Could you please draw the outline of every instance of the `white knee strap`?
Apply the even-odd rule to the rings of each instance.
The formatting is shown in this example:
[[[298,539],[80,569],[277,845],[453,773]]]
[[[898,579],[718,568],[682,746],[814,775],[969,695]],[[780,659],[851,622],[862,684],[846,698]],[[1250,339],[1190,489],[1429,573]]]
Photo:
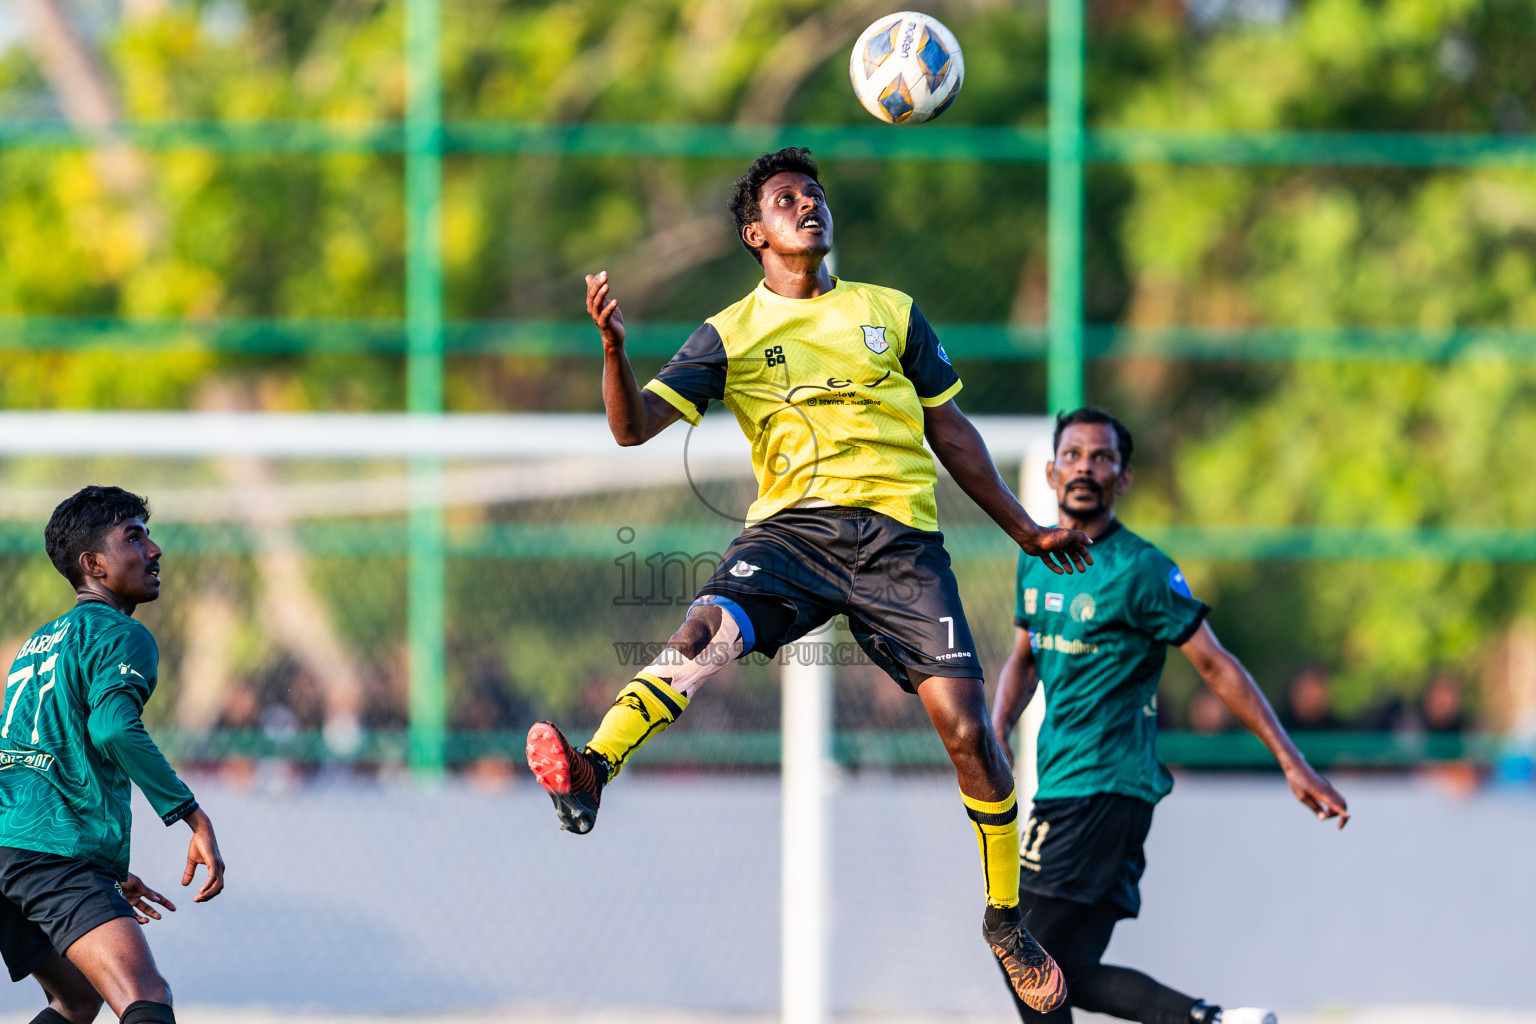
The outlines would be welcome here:
[[[688,658],[675,648],[666,648],[644,671],[666,680],[671,688],[690,700],[698,688],[705,680],[742,655],[746,648],[742,630],[737,620],[741,610],[732,603],[730,607],[721,607],[721,621],[709,639],[693,658]],[[693,606],[720,604],[706,597]]]

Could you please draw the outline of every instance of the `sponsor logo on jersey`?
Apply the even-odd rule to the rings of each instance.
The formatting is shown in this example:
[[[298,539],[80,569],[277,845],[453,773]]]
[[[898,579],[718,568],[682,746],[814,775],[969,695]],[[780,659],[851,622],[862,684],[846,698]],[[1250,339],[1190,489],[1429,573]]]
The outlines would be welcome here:
[[[1037,650],[1052,651],[1062,654],[1075,655],[1095,654],[1099,652],[1099,645],[1075,639],[1070,639],[1060,635],[1047,634],[1036,637],[1032,634],[1032,647]]]
[[[947,364],[951,364],[951,360],[946,351],[942,343],[938,343],[937,349],[939,357]]]
[[[889,344],[885,336],[886,326],[871,326],[865,325],[861,327],[864,343],[870,350],[877,354],[883,354],[888,350]]]
[[[748,577],[759,571],[761,567],[749,563],[744,560],[739,560],[729,571],[730,574],[737,577]]]
[[[1064,597],[1061,593],[1053,593],[1047,592],[1045,596],[1045,610],[1048,612],[1059,612],[1063,611]]]
[[[1084,593],[1075,597],[1070,606],[1070,615],[1073,620],[1079,622],[1089,622],[1094,618],[1096,611],[1096,604],[1094,598],[1089,594]]]
[[[52,755],[37,751],[7,750],[0,750],[0,769],[16,766],[29,767],[46,773],[52,766],[55,759]]]
[[[125,663],[120,663],[120,675],[127,675],[131,674],[137,676],[141,679],[147,679],[144,675]]]
[[[1024,614],[1031,615],[1036,614],[1038,602],[1038,590],[1035,588],[1026,588],[1024,592]]]
[[[1192,598],[1192,592],[1180,569],[1176,566],[1170,570],[1168,579],[1170,588],[1176,593],[1187,598]]]

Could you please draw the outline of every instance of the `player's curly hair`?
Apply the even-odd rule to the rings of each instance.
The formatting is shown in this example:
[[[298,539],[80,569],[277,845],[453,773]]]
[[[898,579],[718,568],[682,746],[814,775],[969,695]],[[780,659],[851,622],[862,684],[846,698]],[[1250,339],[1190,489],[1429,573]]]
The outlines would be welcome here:
[[[1122,467],[1129,466],[1134,447],[1132,436],[1127,427],[1111,414],[1099,407],[1085,406],[1068,413],[1057,413],[1053,441],[1053,453],[1059,449],[1060,440],[1065,428],[1077,424],[1105,424],[1111,426],[1115,433]]]
[[[104,534],[114,526],[129,519],[137,518],[147,522],[151,514],[147,500],[120,487],[91,485],[82,489],[62,502],[55,508],[45,529],[45,547],[52,564],[74,586],[78,587],[83,581],[79,555],[89,550],[97,550]]]
[[[789,147],[757,157],[744,174],[735,181],[732,194],[728,205],[735,222],[739,240],[761,265],[762,253],[746,243],[742,233],[746,226],[761,219],[761,193],[763,185],[775,175],[787,172],[804,174],[820,184],[817,164],[810,157],[810,149],[802,147]]]

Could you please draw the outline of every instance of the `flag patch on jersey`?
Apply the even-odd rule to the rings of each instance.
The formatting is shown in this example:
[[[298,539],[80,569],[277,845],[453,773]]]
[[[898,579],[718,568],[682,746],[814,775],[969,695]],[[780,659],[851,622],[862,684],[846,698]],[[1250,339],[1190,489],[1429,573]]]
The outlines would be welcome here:
[[[888,350],[889,344],[885,336],[886,327],[882,326],[861,326],[864,337],[864,345],[877,354],[882,354]]]
[[[1061,612],[1063,609],[1064,598],[1062,594],[1048,592],[1045,596],[1045,610],[1048,612]]]

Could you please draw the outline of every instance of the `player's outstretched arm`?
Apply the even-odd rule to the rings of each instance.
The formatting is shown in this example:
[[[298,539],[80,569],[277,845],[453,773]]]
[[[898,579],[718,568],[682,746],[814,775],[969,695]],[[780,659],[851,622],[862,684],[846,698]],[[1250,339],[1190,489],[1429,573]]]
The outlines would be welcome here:
[[[1015,644],[1000,672],[999,683],[993,703],[992,716],[993,729],[1011,765],[1014,761],[1010,738],[1017,721],[1032,698],[1039,683],[1038,667],[1035,661],[1028,630],[1017,626]]]
[[[1202,623],[1199,629],[1180,649],[1189,659],[1214,695],[1266,745],[1281,766],[1292,791],[1321,820],[1339,818],[1339,828],[1343,828],[1350,816],[1345,800],[1332,785],[1310,766],[1287,734],[1264,695],[1244,666],[1222,646],[1208,623]]]
[[[1086,571],[1093,561],[1088,549],[1092,542],[1086,535],[1074,530],[1041,527],[1032,520],[1002,480],[979,432],[952,400],[941,405],[924,409],[925,436],[937,457],[965,492],[1004,529],[1026,554],[1039,558],[1056,574]]]
[[[196,869],[200,864],[206,868],[206,876],[203,884],[194,898],[194,902],[207,902],[223,891],[225,866],[220,853],[211,821],[205,811],[198,807],[184,819],[192,829],[192,837],[189,843],[186,866],[182,880],[182,886],[189,886],[194,879]]]
[[[621,447],[642,444],[681,417],[680,412],[662,398],[639,387],[624,349],[625,331],[622,313],[616,300],[611,295],[607,271],[585,276],[587,311],[602,336],[604,354],[603,377],[603,398],[611,431]]]
[[[131,689],[115,689],[100,695],[87,720],[87,730],[93,745],[120,768],[140,790],[164,823],[169,826],[182,819],[194,831],[182,885],[190,884],[196,863],[206,865],[210,874],[193,902],[203,902],[222,892],[224,867],[208,815],[198,805],[192,792],[173,770],[142,724],[142,705]]]

